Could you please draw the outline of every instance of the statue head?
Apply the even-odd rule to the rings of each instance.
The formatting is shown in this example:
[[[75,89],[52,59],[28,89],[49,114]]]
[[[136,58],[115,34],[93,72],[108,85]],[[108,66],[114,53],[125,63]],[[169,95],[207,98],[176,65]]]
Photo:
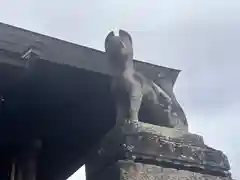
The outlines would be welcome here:
[[[115,59],[132,59],[133,57],[133,53],[132,40],[131,36],[127,32],[123,30],[119,30],[119,35],[115,35],[113,31],[110,32],[107,36],[105,40],[105,50],[107,54],[107,55],[110,59],[114,58]]]

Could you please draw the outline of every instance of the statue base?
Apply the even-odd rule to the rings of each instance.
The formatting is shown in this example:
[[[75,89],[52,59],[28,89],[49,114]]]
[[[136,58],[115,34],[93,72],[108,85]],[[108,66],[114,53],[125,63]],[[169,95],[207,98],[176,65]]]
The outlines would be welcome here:
[[[219,179],[228,180],[232,179],[229,171],[230,167],[227,157],[222,152],[206,146],[201,136],[181,131],[171,128],[162,127],[139,122],[132,123],[130,122],[112,129],[103,139],[100,143],[89,155],[86,165],[86,176],[87,180],[104,180],[108,179],[115,180],[142,180],[179,179],[198,179],[204,180]]]

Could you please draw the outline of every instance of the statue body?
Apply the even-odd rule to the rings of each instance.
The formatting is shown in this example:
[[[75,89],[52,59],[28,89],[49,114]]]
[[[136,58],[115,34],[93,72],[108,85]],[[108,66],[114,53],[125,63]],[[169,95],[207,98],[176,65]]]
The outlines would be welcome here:
[[[126,121],[137,121],[139,120],[148,123],[167,127],[176,128],[183,130],[188,130],[188,126],[187,121],[185,115],[175,97],[169,95],[159,86],[145,77],[134,69],[133,60],[133,49],[131,36],[126,32],[120,29],[119,36],[115,36],[113,32],[110,32],[106,38],[105,43],[105,48],[109,63],[110,69],[112,70],[113,76],[111,84],[111,91],[113,95],[115,103],[117,116],[116,119],[116,123],[119,124],[123,123]]]

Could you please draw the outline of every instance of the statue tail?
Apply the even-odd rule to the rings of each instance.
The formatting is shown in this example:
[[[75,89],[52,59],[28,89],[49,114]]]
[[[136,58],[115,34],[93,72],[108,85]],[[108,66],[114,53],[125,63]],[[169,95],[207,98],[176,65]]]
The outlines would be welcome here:
[[[153,82],[152,84],[152,88],[153,88],[158,97],[158,100],[160,96],[165,98],[167,101],[167,102],[172,103],[172,98],[160,87]]]

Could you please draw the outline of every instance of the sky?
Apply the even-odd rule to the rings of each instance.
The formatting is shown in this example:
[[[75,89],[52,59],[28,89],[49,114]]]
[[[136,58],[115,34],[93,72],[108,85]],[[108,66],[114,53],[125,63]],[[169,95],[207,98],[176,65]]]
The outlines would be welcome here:
[[[106,34],[111,30],[117,28],[126,30],[132,35],[134,48],[135,58],[144,61],[160,65],[183,70],[178,79],[174,90],[177,98],[184,109],[188,119],[191,132],[204,136],[205,143],[210,146],[223,151],[228,157],[231,164],[233,178],[240,179],[240,168],[239,164],[240,160],[240,135],[238,132],[240,124],[238,112],[240,109],[240,79],[238,74],[240,66],[240,0],[234,0],[122,0],[70,0],[66,1],[48,0],[0,0],[1,7],[0,16],[0,21],[9,24],[62,39],[79,44],[98,49],[103,50],[103,45]],[[70,180],[85,180],[84,168],[82,168],[68,179]]]

